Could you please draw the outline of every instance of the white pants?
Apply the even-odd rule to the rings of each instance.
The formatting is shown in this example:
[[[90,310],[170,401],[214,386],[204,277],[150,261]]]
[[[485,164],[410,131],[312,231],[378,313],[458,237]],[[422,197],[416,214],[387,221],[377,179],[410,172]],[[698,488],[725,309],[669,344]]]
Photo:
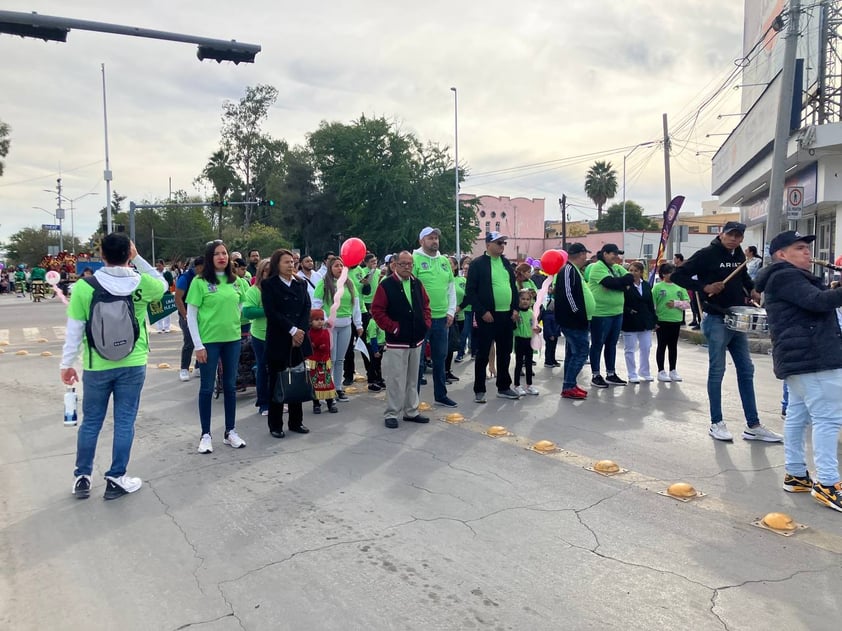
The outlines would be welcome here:
[[[407,349],[399,349],[389,348],[383,353],[382,364],[382,371],[386,384],[386,399],[387,403],[384,418],[394,418],[400,420],[402,416],[413,417],[419,415],[418,406],[420,402],[417,385],[420,359],[423,348],[423,344],[415,348]]]
[[[169,315],[163,318],[162,318],[156,322],[156,326],[158,331],[169,331],[171,324],[170,320],[171,316]]]
[[[625,360],[629,379],[640,377],[650,377],[650,354],[652,342],[652,331],[643,331],[639,332],[623,332],[623,336],[625,353]],[[639,366],[636,366],[636,361],[635,354],[639,347],[639,358],[638,362]]]

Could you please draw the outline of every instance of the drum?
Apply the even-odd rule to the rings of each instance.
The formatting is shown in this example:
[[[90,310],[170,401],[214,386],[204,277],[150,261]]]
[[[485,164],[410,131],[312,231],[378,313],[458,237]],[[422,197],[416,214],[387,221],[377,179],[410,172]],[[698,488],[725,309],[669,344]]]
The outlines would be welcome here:
[[[758,307],[732,307],[724,317],[725,326],[729,329],[736,331],[745,333],[768,334],[768,326],[766,310]]]

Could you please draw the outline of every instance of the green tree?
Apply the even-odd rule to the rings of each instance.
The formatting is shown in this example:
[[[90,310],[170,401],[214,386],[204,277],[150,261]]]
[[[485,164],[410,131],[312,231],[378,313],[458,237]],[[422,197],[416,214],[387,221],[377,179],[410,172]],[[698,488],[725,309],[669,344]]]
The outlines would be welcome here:
[[[202,253],[206,242],[214,238],[214,229],[201,207],[187,207],[178,205],[202,201],[197,197],[188,197],[184,191],[176,191],[171,198],[152,202],[158,204],[176,204],[161,208],[139,209],[135,217],[135,241],[138,251],[148,260],[162,258],[167,261],[184,260]],[[154,230],[154,250],[152,239]]]
[[[193,182],[207,181],[213,188],[216,196],[214,201],[221,202],[226,199],[228,194],[238,184],[238,177],[225,150],[221,149],[212,154],[199,177]],[[220,204],[216,209],[216,221],[217,233],[220,237],[222,233],[224,207]]]
[[[265,194],[265,186],[287,148],[285,141],[275,139],[262,131],[262,125],[268,115],[268,111],[277,99],[277,89],[268,85],[247,86],[245,96],[237,102],[226,101],[223,105],[221,136],[221,146],[228,156],[228,163],[237,176],[238,192],[243,200],[252,201]],[[253,206],[241,206],[243,230],[248,230],[254,210]]]
[[[414,246],[417,241],[418,230],[425,225],[435,225],[443,230],[442,251],[454,250],[455,244],[455,221],[452,161],[445,150],[432,143],[425,145],[413,134],[402,130],[382,117],[373,119],[363,116],[349,124],[323,122],[308,138],[308,146],[312,152],[316,179],[322,186],[322,203],[329,208],[335,205],[330,234],[361,237],[372,251],[383,253]],[[469,249],[479,233],[473,213],[465,212],[461,214],[461,240],[465,249]],[[459,176],[466,176],[466,170],[462,169]]]
[[[584,189],[587,195],[594,203],[597,207],[598,213],[598,219],[602,219],[603,207],[607,200],[615,196],[618,188],[617,181],[617,175],[610,162],[602,161],[596,161],[587,171],[585,180]]]
[[[41,228],[27,227],[12,235],[6,245],[6,258],[15,264],[24,263],[29,266],[33,266],[41,261],[43,257],[47,255],[49,246],[59,247],[59,240],[57,235]],[[67,237],[64,242],[65,250],[70,251],[73,245]],[[76,251],[79,251],[78,241]]]
[[[10,137],[11,129],[9,125],[0,120],[0,158],[5,158],[8,154],[11,142]],[[4,164],[3,160],[0,160],[0,176],[2,176],[4,172]]]
[[[626,207],[625,212],[626,218],[625,225],[627,230],[658,230],[659,226],[654,222],[644,217],[644,209],[632,200],[626,200]],[[621,202],[613,204],[606,209],[603,215],[596,223],[596,229],[599,231],[617,231],[622,230],[623,224],[623,204]]]

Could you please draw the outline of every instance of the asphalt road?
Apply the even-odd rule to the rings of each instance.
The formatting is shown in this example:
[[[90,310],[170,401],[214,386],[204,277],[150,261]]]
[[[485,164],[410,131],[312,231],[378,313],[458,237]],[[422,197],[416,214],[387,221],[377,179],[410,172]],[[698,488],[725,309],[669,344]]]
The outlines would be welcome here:
[[[483,406],[471,401],[472,361],[454,365],[462,379],[450,391],[466,421],[455,425],[440,420],[452,410],[432,409],[433,423],[387,430],[382,423],[383,396],[360,389],[337,415],[304,413],[310,435],[273,439],[255,409],[253,391],[239,396],[237,427],[248,446],[237,451],[222,445],[222,403],[214,403],[215,452],[198,455],[197,379],[183,384],[177,378],[180,334],[152,335],[152,349],[129,473],[144,478],[139,492],[109,503],[102,500],[111,436],[108,421],[101,437],[91,498],[80,502],[71,495],[76,430],[61,425],[63,388],[57,378],[64,313],[58,303],[38,304],[0,295],[0,388],[4,413],[0,419],[0,629],[251,629],[698,629],[838,630],[842,576],[842,515],[816,504],[808,495],[782,492],[783,446],[743,442],[734,368],[729,364],[724,390],[725,417],[738,439],[732,444],[716,443],[707,435],[706,350],[682,341],[678,352],[683,383],[641,385],[594,391],[585,403],[560,399],[560,371],[536,367],[540,395],[515,402],[492,398]],[[771,374],[771,357],[756,355],[756,387],[763,422],[780,432],[780,384]],[[785,511],[807,527],[786,538],[751,524],[771,511]],[[689,482],[706,496],[684,503],[658,494],[674,481]],[[607,478],[585,469],[595,460],[613,459],[628,472]],[[551,440],[562,450],[545,456],[527,448],[538,440]],[[504,425],[512,435],[494,439],[483,434],[492,425]],[[426,386],[421,399],[432,401],[431,386]]]

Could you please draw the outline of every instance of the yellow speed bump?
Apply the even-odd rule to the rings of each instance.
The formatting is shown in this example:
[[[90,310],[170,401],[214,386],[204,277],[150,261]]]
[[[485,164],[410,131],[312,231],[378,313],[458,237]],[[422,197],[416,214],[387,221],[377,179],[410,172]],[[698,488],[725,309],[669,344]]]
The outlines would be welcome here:
[[[604,459],[596,462],[589,466],[584,467],[585,469],[599,474],[605,476],[611,476],[628,472],[628,470],[620,467],[617,463],[611,460]]]
[[[752,525],[762,528],[783,536],[790,536],[799,530],[806,529],[808,526],[798,523],[789,515],[785,513],[773,512],[767,514],[761,519],[755,520]]]
[[[531,445],[529,449],[541,454],[548,454],[557,452],[558,450],[555,443],[551,441],[547,440],[540,440]]]
[[[0,341],[0,346],[7,346],[9,345],[9,341],[5,340],[1,340],[3,341]]]
[[[347,394],[357,394],[359,391],[357,387],[353,386],[348,386],[343,389],[343,391]]]
[[[461,423],[466,419],[462,414],[458,413],[451,413],[444,416],[444,421],[453,424]]]
[[[503,426],[496,425],[490,427],[486,430],[485,434],[491,437],[497,438],[498,437],[509,436],[513,435]]]
[[[354,382],[358,383],[362,383],[368,380],[367,379],[366,377],[361,375],[355,375],[353,379]]]
[[[39,338],[35,341],[37,341],[37,343],[47,343],[48,341],[47,339],[42,337],[43,338]]]
[[[30,353],[26,350],[19,350],[17,351],[16,351],[15,355],[22,356],[28,355]]]
[[[431,405],[429,403],[425,402],[421,402],[420,404],[419,402],[418,410],[421,411],[427,411],[431,409]]]
[[[160,369],[168,369],[171,367],[170,364],[166,363],[160,363],[156,366]]]
[[[39,354],[43,357],[51,357],[53,354],[49,351],[44,351]]]

